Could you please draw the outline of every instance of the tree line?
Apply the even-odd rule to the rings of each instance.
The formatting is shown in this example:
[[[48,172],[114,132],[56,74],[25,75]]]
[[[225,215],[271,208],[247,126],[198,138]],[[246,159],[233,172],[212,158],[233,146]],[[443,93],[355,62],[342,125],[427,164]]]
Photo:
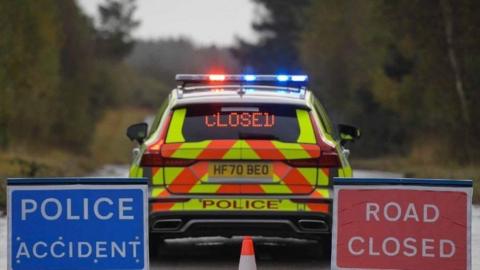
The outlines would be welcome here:
[[[411,155],[418,152],[440,162],[464,164],[480,161],[480,141],[475,137],[480,131],[480,126],[476,122],[480,115],[480,107],[475,105],[480,99],[480,53],[480,16],[480,2],[473,0],[430,0],[403,0],[399,1],[381,0],[358,1],[352,0],[306,0],[296,1],[274,0],[254,0],[266,8],[269,14],[258,20],[253,26],[261,37],[259,43],[253,44],[240,40],[232,52],[239,60],[243,69],[268,73],[275,72],[304,72],[310,75],[312,88],[324,103],[336,122],[348,122],[363,128],[363,138],[354,145],[357,155],[368,157],[388,155]]]
[[[98,8],[100,21],[97,25],[82,12],[75,1],[40,0],[36,1],[24,0],[12,1],[0,0],[0,149],[4,150],[17,146],[29,148],[55,146],[80,153],[85,153],[91,141],[95,125],[106,108],[130,102],[134,105],[141,105],[147,98],[132,99],[134,95],[149,89],[165,91],[163,85],[148,78],[143,77],[123,63],[124,58],[129,54],[135,43],[130,33],[140,24],[132,17],[136,7],[134,0],[105,0]]]
[[[77,152],[87,152],[96,123],[106,108],[118,106],[143,106],[156,108],[174,84],[175,73],[243,72],[260,73],[306,73],[311,77],[310,87],[326,106],[335,122],[355,124],[363,130],[363,138],[352,146],[357,156],[370,157],[389,155],[411,155],[419,152],[435,160],[462,164],[480,161],[480,141],[475,138],[480,129],[476,121],[480,115],[480,107],[474,103],[480,99],[480,80],[477,74],[480,69],[480,2],[472,0],[403,0],[399,1],[381,0],[356,1],[352,0],[252,0],[269,11],[252,25],[259,37],[258,42],[252,43],[239,39],[233,48],[198,47],[186,38],[160,40],[134,40],[130,34],[140,23],[134,19],[135,0],[105,0],[99,7],[100,21],[96,24],[80,10],[75,1],[31,0],[0,0],[0,149],[4,150],[16,145],[33,146],[57,146]]]
[[[135,0],[104,0],[98,7],[99,21],[95,24],[93,19],[84,14],[75,1],[32,0],[0,0],[0,151],[18,147],[29,149],[53,146],[87,155],[96,125],[107,108],[126,106],[146,107],[156,110],[175,83],[174,77],[177,72],[208,72],[208,68],[214,66],[225,66],[231,71],[238,70],[236,62],[227,49],[212,46],[197,47],[188,38],[147,40],[134,40],[131,35],[140,22],[133,18],[136,7]]]
[[[136,44],[132,52],[126,59],[127,64],[141,74],[165,83],[171,86],[175,84],[174,78],[176,73],[223,73],[227,72],[232,73],[239,72],[239,67],[236,59],[233,57],[228,49],[214,46],[197,46],[190,39],[183,37],[167,39],[137,40]]]

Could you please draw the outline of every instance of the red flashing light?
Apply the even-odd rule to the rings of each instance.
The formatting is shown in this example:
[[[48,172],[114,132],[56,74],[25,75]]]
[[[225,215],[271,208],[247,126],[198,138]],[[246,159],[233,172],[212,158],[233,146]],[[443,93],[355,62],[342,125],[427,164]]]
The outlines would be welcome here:
[[[212,92],[219,93],[224,92],[224,89],[216,89],[218,88],[210,90]]]
[[[217,74],[211,74],[213,75],[209,75],[209,80],[212,81],[224,81],[225,79],[225,75]]]

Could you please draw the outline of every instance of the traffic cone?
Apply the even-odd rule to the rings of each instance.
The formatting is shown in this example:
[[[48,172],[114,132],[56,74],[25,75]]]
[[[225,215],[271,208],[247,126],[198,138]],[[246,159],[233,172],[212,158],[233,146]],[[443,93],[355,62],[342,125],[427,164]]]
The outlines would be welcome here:
[[[239,265],[239,270],[255,270],[257,269],[255,260],[255,256],[253,242],[252,238],[248,236],[247,236],[243,238],[241,254]]]

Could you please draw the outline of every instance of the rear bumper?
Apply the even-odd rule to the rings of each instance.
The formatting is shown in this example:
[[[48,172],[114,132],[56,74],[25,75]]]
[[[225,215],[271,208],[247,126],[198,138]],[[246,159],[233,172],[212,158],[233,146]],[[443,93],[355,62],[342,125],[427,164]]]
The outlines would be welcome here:
[[[197,237],[202,236],[223,236],[227,237],[241,235],[280,237],[289,237],[309,239],[320,239],[331,234],[331,227],[332,221],[330,213],[306,212],[292,212],[270,211],[253,212],[251,211],[172,211],[168,212],[152,212],[149,219],[150,233],[154,236],[165,238]]]

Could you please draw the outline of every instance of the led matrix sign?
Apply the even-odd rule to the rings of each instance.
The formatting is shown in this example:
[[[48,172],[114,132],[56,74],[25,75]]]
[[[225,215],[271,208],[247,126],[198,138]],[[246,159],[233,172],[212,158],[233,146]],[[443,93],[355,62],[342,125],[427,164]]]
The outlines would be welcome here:
[[[210,128],[214,127],[223,128],[249,127],[258,128],[270,128],[274,127],[275,123],[275,115],[268,112],[237,112],[223,113],[218,112],[209,115],[205,115],[204,120],[205,125]]]
[[[298,107],[281,104],[239,104],[231,103],[227,105],[223,104],[194,104],[187,106],[181,131],[186,142],[196,142],[208,140],[241,140],[245,139],[256,140],[276,140],[284,142],[296,142],[299,136],[300,132],[297,116]],[[174,113],[174,118],[176,113],[184,108],[179,108]]]

